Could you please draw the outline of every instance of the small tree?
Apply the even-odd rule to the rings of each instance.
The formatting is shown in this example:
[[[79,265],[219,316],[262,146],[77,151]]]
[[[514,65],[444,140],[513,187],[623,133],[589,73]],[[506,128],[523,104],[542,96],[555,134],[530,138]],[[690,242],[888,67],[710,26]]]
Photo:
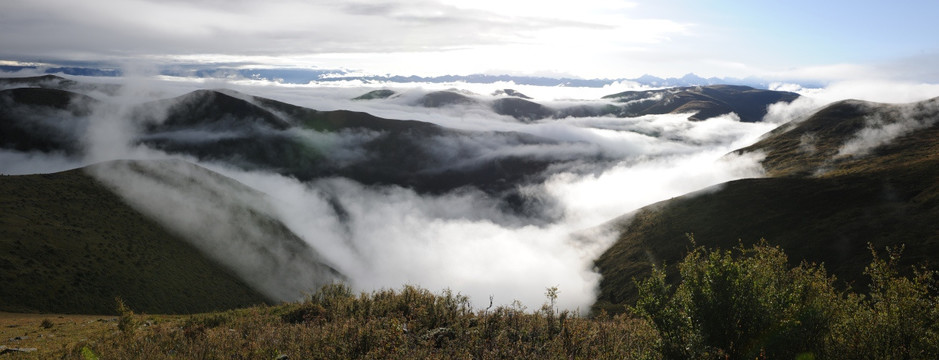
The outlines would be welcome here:
[[[136,329],[138,324],[134,313],[119,296],[115,298],[116,304],[116,309],[119,315],[118,328],[123,334],[132,335]]]

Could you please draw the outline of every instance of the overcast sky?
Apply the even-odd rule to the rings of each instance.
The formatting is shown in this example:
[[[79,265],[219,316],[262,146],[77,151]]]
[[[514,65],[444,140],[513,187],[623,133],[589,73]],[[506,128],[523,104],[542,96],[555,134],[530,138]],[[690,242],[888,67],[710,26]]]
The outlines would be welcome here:
[[[939,20],[939,1],[689,1],[667,0],[643,1],[585,0],[574,1],[460,0],[279,0],[257,1],[235,0],[4,0],[0,2],[0,60],[56,61],[63,60],[113,61],[138,64],[179,61],[234,61],[273,65],[352,69],[376,74],[429,75],[481,73],[616,78],[642,75],[679,76],[691,72],[704,76],[754,76],[799,79],[839,80],[866,77],[910,81],[939,82]]]

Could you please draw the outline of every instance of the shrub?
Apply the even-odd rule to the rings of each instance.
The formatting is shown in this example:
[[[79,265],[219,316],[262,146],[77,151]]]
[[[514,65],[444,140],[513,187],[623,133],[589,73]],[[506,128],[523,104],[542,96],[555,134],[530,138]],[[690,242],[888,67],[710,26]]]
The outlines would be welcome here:
[[[637,283],[639,298],[632,311],[648,318],[662,335],[662,352],[666,357],[751,359],[763,356],[769,358],[794,358],[817,353],[838,311],[838,295],[833,286],[833,278],[829,278],[822,267],[803,263],[793,268],[788,268],[786,255],[778,248],[761,243],[748,249],[741,246],[731,251],[709,250],[699,247],[692,250],[679,265],[680,284],[673,287],[666,283],[664,269],[656,269],[650,278]]]
[[[846,310],[835,326],[829,339],[827,356],[857,359],[939,359],[939,298],[936,293],[936,272],[916,267],[910,277],[899,276],[896,267],[903,249],[887,249],[887,260],[881,259],[871,246],[871,252],[874,259],[865,272],[871,279],[869,296],[853,295],[846,299]]]
[[[132,335],[136,329],[138,325],[134,312],[128,307],[120,297],[115,298],[116,306],[116,311],[119,313],[118,328],[123,334]]]
[[[872,248],[874,259],[866,272],[872,279],[869,296],[834,289],[834,277],[829,277],[822,266],[803,263],[791,268],[783,251],[762,242],[750,248],[737,247],[732,251],[709,250],[696,246],[678,265],[678,283],[672,286],[667,282],[665,268],[655,267],[650,277],[636,282],[640,297],[631,310],[649,321],[658,332],[661,339],[659,350],[665,358],[717,358],[740,359],[769,358],[935,359],[939,357],[939,300],[936,295],[936,273],[920,268],[910,277],[899,276],[896,267],[900,252],[891,251],[887,260],[880,259]]]

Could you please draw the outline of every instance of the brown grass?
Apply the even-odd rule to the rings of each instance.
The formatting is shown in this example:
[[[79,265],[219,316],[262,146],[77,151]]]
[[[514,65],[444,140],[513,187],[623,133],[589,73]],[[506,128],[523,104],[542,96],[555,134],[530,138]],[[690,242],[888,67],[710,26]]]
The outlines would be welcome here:
[[[4,359],[45,359],[52,358],[54,354],[60,354],[76,346],[83,341],[101,336],[117,328],[117,318],[113,316],[49,314],[27,314],[0,312],[0,344],[12,348],[36,348],[36,352],[4,355]],[[47,327],[43,326],[43,321],[47,321]]]

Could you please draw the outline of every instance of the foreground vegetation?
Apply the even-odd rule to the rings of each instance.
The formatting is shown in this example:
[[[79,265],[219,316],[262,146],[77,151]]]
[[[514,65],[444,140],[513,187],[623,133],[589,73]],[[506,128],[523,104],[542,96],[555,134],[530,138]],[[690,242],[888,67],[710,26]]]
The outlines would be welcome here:
[[[751,248],[738,247],[733,251],[707,251],[699,247],[690,252],[678,266],[680,282],[673,286],[666,281],[666,270],[656,268],[651,277],[637,283],[640,298],[632,309],[653,324],[659,335],[658,349],[664,358],[773,359],[939,359],[939,303],[935,271],[915,268],[910,276],[899,276],[897,265],[902,249],[889,250],[885,260],[871,247],[873,260],[864,272],[870,277],[870,290],[865,294],[836,290],[834,277],[828,276],[823,266],[803,263],[791,268],[787,266],[788,259],[781,249],[761,243]]]
[[[865,293],[835,289],[834,282],[821,265],[803,264],[792,267],[782,249],[764,244],[726,251],[695,247],[677,266],[677,282],[667,279],[668,268],[657,267],[649,278],[637,281],[638,301],[623,314],[612,316],[602,313],[585,317],[553,307],[559,291],[548,288],[546,304],[532,312],[520,304],[484,309],[472,309],[466,297],[447,291],[437,294],[412,286],[355,295],[346,285],[328,285],[302,303],[266,306],[191,316],[158,316],[136,315],[119,301],[120,318],[105,332],[62,349],[61,358],[82,359],[164,358],[297,359],[343,358],[479,358],[742,359],[814,359],[837,358],[868,359],[934,359],[939,357],[939,301],[935,272],[915,268],[908,277],[900,275],[896,266],[901,250],[888,250],[887,256],[875,256],[866,271],[872,285]]]

